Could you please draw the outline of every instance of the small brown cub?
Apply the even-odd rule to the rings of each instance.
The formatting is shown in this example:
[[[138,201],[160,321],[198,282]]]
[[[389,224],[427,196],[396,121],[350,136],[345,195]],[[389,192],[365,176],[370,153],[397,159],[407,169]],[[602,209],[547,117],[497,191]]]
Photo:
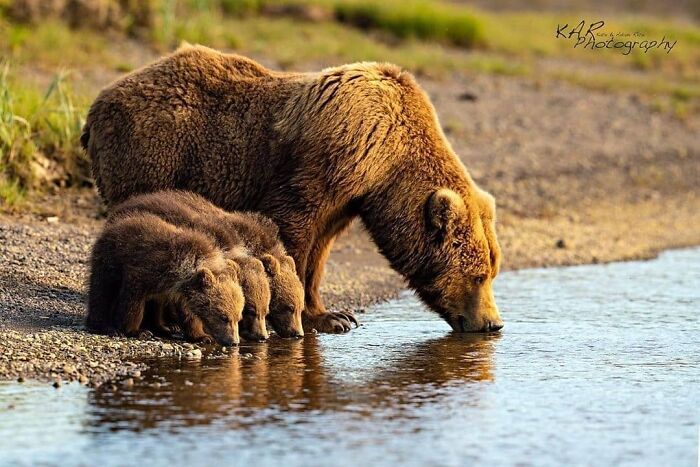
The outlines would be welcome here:
[[[268,275],[271,292],[270,312],[266,320],[280,337],[300,337],[304,335],[302,323],[302,314],[305,305],[304,288],[298,276],[294,259],[288,254],[279,236],[279,230],[276,224],[267,217],[255,212],[229,212],[218,207],[196,193],[180,191],[166,191],[160,193],[167,193],[179,202],[198,212],[229,232],[237,232],[248,251],[262,262]]]
[[[146,301],[152,300],[161,305],[172,303],[177,305],[186,335],[193,339],[214,340],[222,345],[231,345],[239,343],[238,324],[242,314],[244,299],[235,265],[226,260],[222,251],[210,237],[192,229],[175,226],[154,215],[143,213],[125,216],[108,224],[92,248],[87,324],[88,328],[100,332],[117,332],[132,336],[139,335],[143,321]]]
[[[278,236],[278,227],[268,218],[256,213],[223,211],[196,193],[173,190],[168,190],[135,196],[116,206],[110,212],[109,222],[134,213],[143,212],[155,215],[175,225],[191,228],[212,236],[228,257],[239,263],[242,273],[241,279],[246,300],[244,319],[241,325],[241,334],[245,339],[260,340],[267,337],[267,331],[260,317],[267,315],[267,321],[280,337],[303,337],[301,314],[304,308],[304,289],[297,275],[294,260],[288,255]],[[252,268],[246,267],[252,263],[240,254],[240,246],[244,247],[248,254],[261,262],[267,276],[269,292],[269,307],[263,305],[266,293],[260,279],[257,263]]]
[[[251,341],[261,341],[269,338],[266,323],[271,297],[270,286],[267,274],[262,262],[249,254],[242,238],[237,229],[228,229],[207,212],[189,206],[182,200],[189,195],[182,193],[165,191],[135,196],[116,206],[111,210],[107,221],[108,225],[124,217],[138,213],[145,213],[157,216],[165,221],[174,225],[192,229],[210,237],[223,252],[226,258],[231,260],[238,265],[240,281],[245,301],[242,320],[239,324],[240,335],[245,339]],[[154,314],[157,318],[148,324],[159,334],[169,334],[169,319],[177,317],[178,312],[170,307],[166,310],[163,304],[158,303],[159,313]]]

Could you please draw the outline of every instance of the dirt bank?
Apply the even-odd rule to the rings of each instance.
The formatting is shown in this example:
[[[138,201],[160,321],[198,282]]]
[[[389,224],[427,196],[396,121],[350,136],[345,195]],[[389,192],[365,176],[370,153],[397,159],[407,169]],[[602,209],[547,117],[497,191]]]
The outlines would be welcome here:
[[[446,133],[478,182],[496,195],[499,208],[499,236],[504,248],[505,269],[608,261],[650,257],[662,249],[700,244],[700,196],[696,184],[700,177],[700,155],[697,151],[698,119],[682,121],[654,112],[632,94],[609,94],[593,92],[556,83],[542,83],[511,78],[477,77],[423,83],[434,101]],[[52,382],[58,378],[96,384],[119,376],[137,378],[142,368],[129,362],[133,357],[179,355],[184,358],[201,358],[198,347],[155,340],[116,339],[88,334],[82,329],[86,272],[89,249],[102,223],[94,195],[82,192],[79,196],[60,194],[36,205],[35,213],[0,218],[0,379],[33,378]],[[403,280],[389,269],[358,224],[334,246],[322,291],[331,308],[350,308],[360,313],[374,302],[391,296],[403,287]]]

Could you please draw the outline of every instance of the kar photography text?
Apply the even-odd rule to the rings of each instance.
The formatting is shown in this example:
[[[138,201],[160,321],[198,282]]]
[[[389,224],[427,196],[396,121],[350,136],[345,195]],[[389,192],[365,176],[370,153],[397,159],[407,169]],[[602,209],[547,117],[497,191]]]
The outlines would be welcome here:
[[[678,40],[668,40],[665,35],[659,40],[648,39],[643,32],[607,32],[602,30],[606,23],[602,20],[590,23],[586,27],[586,21],[582,20],[575,26],[570,28],[569,24],[557,25],[555,38],[573,41],[573,48],[580,48],[594,50],[612,49],[628,56],[635,49],[643,50],[645,54],[655,48],[670,53],[676,44]]]

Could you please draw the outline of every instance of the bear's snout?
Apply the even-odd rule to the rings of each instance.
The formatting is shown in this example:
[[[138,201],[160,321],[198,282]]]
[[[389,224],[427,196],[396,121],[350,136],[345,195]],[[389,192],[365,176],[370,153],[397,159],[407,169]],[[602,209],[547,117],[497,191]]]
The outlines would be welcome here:
[[[457,320],[457,327],[454,331],[463,332],[496,332],[501,330],[504,326],[503,321],[499,318],[493,320],[489,320],[485,321],[481,327],[475,327],[473,322],[468,319],[464,316],[460,315]]]
[[[504,327],[504,323],[503,322],[499,320],[500,321],[487,321],[482,331],[485,332],[495,332],[500,330]]]

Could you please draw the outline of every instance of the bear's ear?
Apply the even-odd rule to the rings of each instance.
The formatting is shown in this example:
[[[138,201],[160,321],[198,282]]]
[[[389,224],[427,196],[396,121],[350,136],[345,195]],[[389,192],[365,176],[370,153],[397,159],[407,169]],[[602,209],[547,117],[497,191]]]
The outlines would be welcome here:
[[[280,274],[280,265],[277,259],[273,256],[269,254],[265,254],[260,257],[260,259],[268,275],[273,276]]]
[[[194,289],[199,290],[205,290],[213,287],[215,280],[214,275],[212,271],[206,268],[203,268],[197,271],[196,271],[190,283]]]
[[[285,255],[283,258],[283,262],[293,270],[296,271],[296,265],[294,259],[289,255]]]
[[[442,188],[437,190],[431,194],[426,203],[426,216],[429,227],[438,231],[444,234],[451,232],[457,220],[466,215],[467,211],[463,200],[457,193],[449,189]]]
[[[241,273],[241,269],[239,265],[236,261],[231,259],[226,259],[226,274],[233,280],[237,282],[240,281]]]

